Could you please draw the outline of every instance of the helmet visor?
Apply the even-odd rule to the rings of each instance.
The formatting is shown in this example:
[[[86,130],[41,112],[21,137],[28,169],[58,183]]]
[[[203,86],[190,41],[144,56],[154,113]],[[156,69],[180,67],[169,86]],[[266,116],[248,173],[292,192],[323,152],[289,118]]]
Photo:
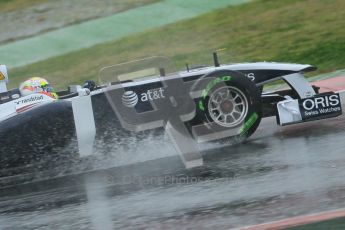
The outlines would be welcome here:
[[[46,85],[41,85],[41,88],[44,90],[42,91],[49,92],[53,92],[53,87],[49,84],[44,84]]]

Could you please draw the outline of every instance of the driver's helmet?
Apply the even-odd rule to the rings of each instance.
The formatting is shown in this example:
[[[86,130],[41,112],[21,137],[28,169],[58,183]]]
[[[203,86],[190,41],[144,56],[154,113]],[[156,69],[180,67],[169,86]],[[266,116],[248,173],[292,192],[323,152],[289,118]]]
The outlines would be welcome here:
[[[20,84],[20,85],[19,89],[22,96],[25,96],[36,93],[44,94],[53,98],[57,100],[58,96],[53,90],[53,89],[47,80],[43,78],[37,77],[33,77],[29,79]]]

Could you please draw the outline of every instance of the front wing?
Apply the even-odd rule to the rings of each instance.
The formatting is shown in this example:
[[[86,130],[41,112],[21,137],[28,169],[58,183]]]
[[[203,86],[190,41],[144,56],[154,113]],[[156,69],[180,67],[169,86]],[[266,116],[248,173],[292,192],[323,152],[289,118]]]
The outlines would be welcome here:
[[[341,95],[338,93],[334,93],[330,93],[320,94],[310,97],[301,99],[290,99],[282,101],[277,104],[278,115],[277,118],[278,124],[283,126],[286,125],[315,120],[323,119],[340,116],[342,114]]]

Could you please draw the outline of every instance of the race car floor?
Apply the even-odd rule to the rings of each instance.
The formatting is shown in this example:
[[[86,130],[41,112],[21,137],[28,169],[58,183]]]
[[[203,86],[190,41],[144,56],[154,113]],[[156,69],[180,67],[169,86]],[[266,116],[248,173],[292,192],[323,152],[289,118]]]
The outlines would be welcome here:
[[[124,167],[111,168],[77,175],[67,175],[54,179],[0,188],[0,229],[158,229],[222,229],[237,228],[300,216],[345,208],[345,149],[345,115],[332,119],[282,127],[278,127],[273,118],[264,119],[257,132],[244,144],[228,147],[220,147],[212,144],[204,152],[205,167],[193,170],[186,170],[178,156],[167,157],[163,159],[153,160]],[[151,151],[164,153],[165,149],[152,148]],[[146,148],[145,152],[137,152],[138,155],[150,154]]]

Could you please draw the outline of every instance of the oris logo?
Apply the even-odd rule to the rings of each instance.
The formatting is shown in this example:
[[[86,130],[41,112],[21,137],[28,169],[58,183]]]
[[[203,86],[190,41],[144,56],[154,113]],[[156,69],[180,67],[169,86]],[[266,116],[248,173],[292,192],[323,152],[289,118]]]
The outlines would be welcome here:
[[[138,102],[138,96],[135,92],[131,91],[127,91],[123,94],[122,98],[122,102],[124,106],[131,108],[135,107]]]
[[[321,109],[331,107],[335,107],[340,105],[340,100],[339,95],[335,94],[334,95],[330,95],[319,97],[306,99],[303,103],[303,108],[308,111],[316,109]]]

